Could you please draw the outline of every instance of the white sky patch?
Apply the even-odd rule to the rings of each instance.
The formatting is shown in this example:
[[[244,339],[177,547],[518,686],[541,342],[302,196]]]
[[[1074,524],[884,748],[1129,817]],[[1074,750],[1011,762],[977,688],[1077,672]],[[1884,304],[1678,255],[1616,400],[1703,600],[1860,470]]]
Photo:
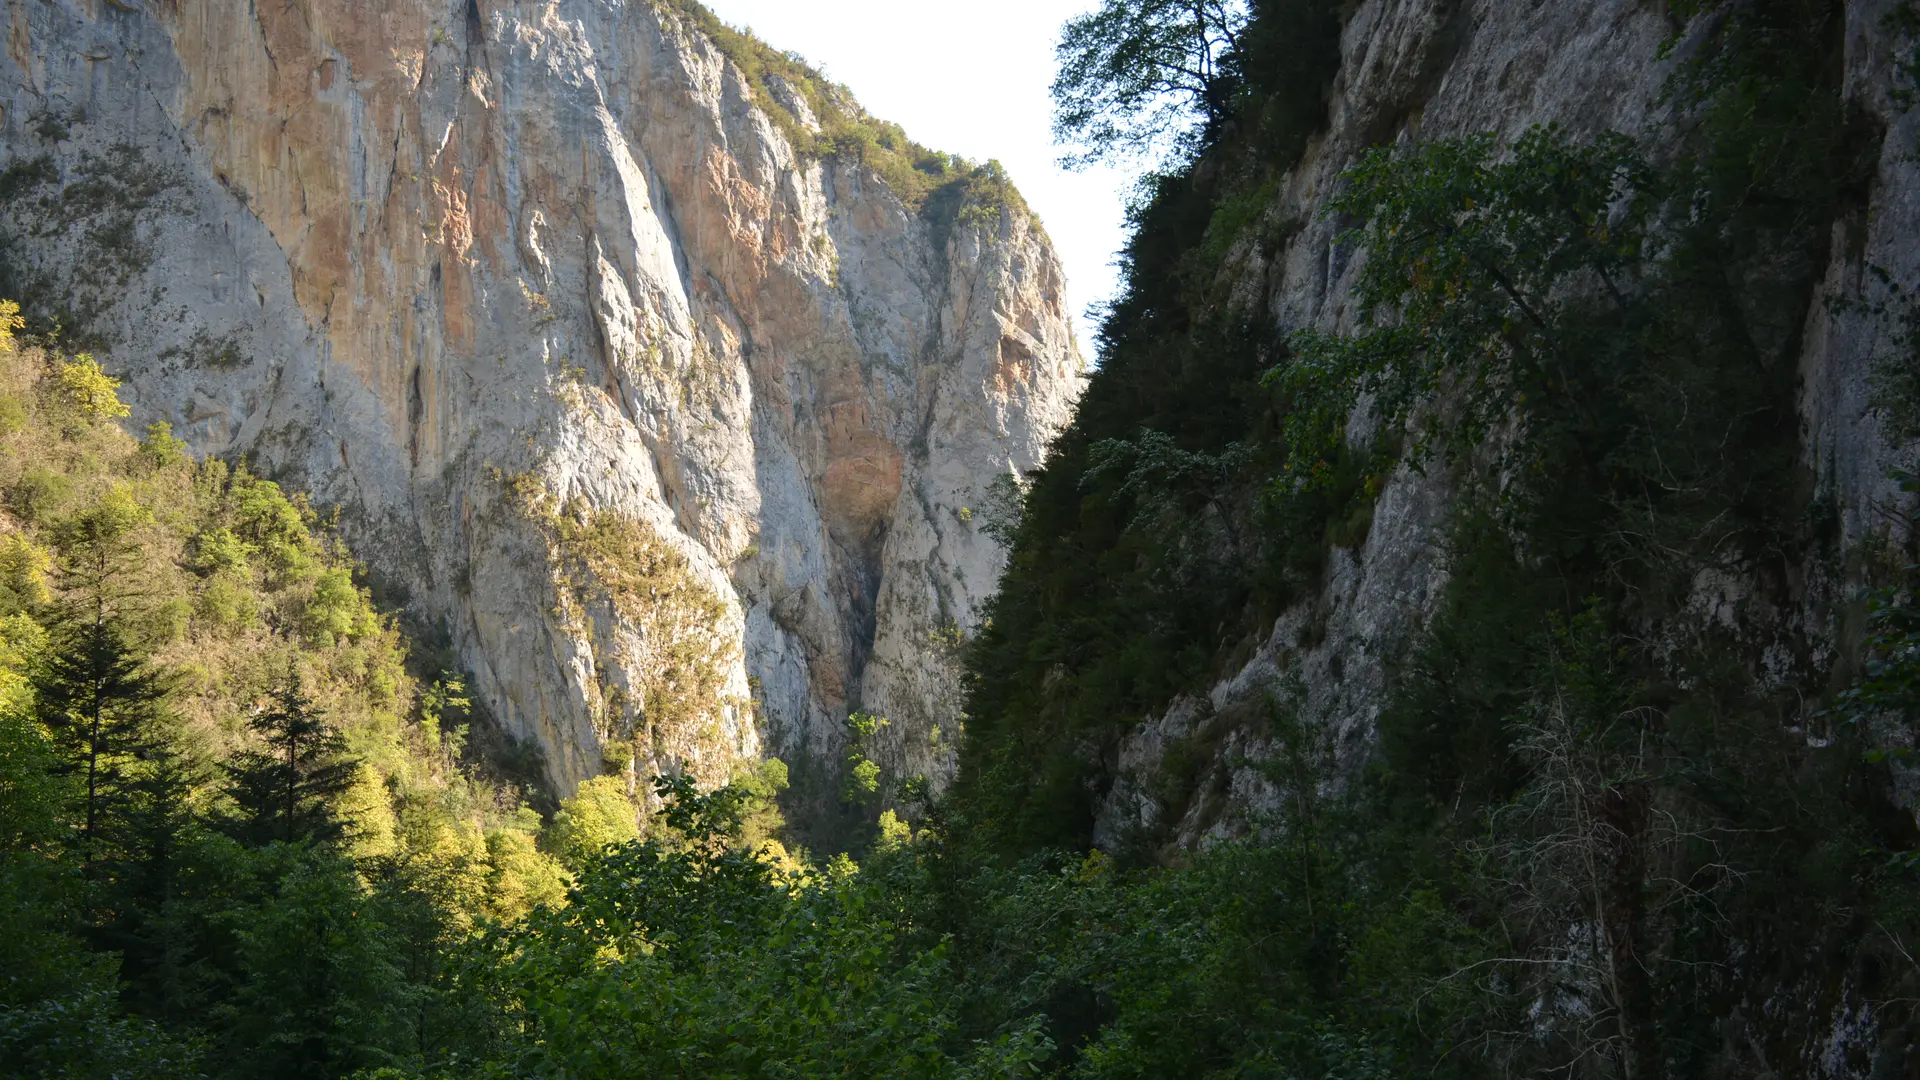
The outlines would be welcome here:
[[[1135,176],[1131,170],[1096,168],[1070,173],[1057,165],[1061,150],[1052,143],[1049,89],[1054,73],[1053,49],[1062,23],[1097,6],[1096,0],[974,0],[964,5],[934,4],[919,0],[703,0],[723,21],[750,30],[773,47],[798,53],[833,81],[847,85],[870,114],[902,125],[909,137],[928,147],[982,161],[998,158],[1038,214],[1065,261],[1071,309],[1076,313],[1083,350],[1094,360],[1090,307],[1109,300],[1116,288],[1115,254],[1124,241],[1124,206]]]

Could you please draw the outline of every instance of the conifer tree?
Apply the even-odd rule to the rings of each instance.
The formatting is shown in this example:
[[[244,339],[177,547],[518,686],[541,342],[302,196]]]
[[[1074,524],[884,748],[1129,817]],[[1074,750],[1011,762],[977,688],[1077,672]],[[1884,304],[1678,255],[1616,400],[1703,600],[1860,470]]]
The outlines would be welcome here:
[[[100,847],[113,817],[124,810],[130,796],[130,769],[140,760],[156,753],[166,690],[162,678],[135,649],[104,607],[95,605],[92,615],[63,619],[47,657],[34,679],[37,718],[52,735],[61,760],[60,770],[81,776],[80,842],[84,859],[90,864],[102,854]]]
[[[357,762],[347,757],[345,739],[331,726],[308,692],[297,669],[291,669],[286,679],[273,691],[271,703],[249,720],[249,728],[262,738],[264,746],[239,753],[227,764],[228,790],[236,809],[228,822],[228,831],[243,842],[263,846],[270,842],[331,841],[340,838],[345,828],[334,812],[333,802],[351,786]]]
[[[65,771],[84,775],[80,839],[84,858],[90,865],[97,856],[104,821],[125,798],[126,768],[131,761],[152,751],[167,691],[163,681],[125,632],[124,608],[138,596],[136,564],[140,549],[136,531],[152,518],[124,487],[115,487],[87,509],[62,522],[55,530],[59,551],[60,604],[55,613],[51,647],[33,680],[38,720],[53,734]]]
[[[393,942],[348,857],[327,847],[273,845],[255,853],[256,870],[272,889],[236,921],[236,976],[234,997],[211,1008],[226,1067],[221,1074],[240,1080],[331,1080],[392,1062],[407,1033],[407,986],[393,962]]]
[[[150,1015],[175,1020],[188,995],[185,988],[194,942],[187,926],[185,881],[198,825],[196,803],[206,780],[202,767],[179,748],[174,739],[162,737],[128,771],[126,807],[113,821],[107,838],[115,859],[105,869],[108,914],[97,933],[102,945],[123,955],[122,978],[128,983],[131,1002]]]

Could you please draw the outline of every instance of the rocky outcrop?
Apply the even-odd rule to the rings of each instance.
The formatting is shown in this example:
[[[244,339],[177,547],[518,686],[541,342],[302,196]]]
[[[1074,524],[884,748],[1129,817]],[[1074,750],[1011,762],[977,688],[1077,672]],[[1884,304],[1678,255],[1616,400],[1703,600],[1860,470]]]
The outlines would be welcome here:
[[[1347,19],[1327,127],[1294,169],[1269,216],[1305,225],[1275,252],[1250,239],[1237,250],[1227,276],[1240,306],[1265,310],[1281,328],[1350,333],[1356,316],[1353,287],[1363,256],[1337,241],[1346,224],[1322,211],[1341,174],[1370,146],[1484,133],[1509,141],[1535,125],[1556,124],[1578,135],[1618,130],[1658,148],[1673,117],[1665,92],[1674,63],[1696,44],[1687,38],[1661,48],[1684,25],[1658,6],[1630,0],[1529,4],[1492,0],[1366,0]],[[1126,739],[1117,755],[1117,780],[1100,802],[1096,839],[1110,848],[1144,832],[1186,848],[1245,831],[1249,820],[1272,820],[1285,800],[1262,764],[1279,753],[1268,717],[1277,704],[1325,727],[1342,776],[1364,761],[1390,693],[1393,669],[1430,617],[1445,585],[1450,494],[1446,471],[1400,469],[1381,490],[1364,544],[1334,551],[1320,595],[1281,616],[1250,659],[1204,694],[1181,698]],[[1830,304],[1833,297],[1856,295],[1875,267],[1901,282],[1920,276],[1920,251],[1910,240],[1920,222],[1919,118],[1893,93],[1901,50],[1889,0],[1847,3],[1847,94],[1886,133],[1866,211],[1837,225],[1830,266],[1809,307],[1800,360],[1803,461],[1819,498],[1835,509],[1843,551],[1886,532],[1912,502],[1891,475],[1911,455],[1891,443],[1872,404],[1875,367],[1911,344],[1900,326],[1864,304]],[[1781,608],[1750,583],[1701,574],[1694,606],[1768,657],[1768,678],[1783,684],[1820,675],[1794,666],[1823,661],[1780,645],[1797,634],[1833,642],[1848,586],[1827,567],[1807,565],[1792,610]],[[1207,764],[1191,795],[1169,807],[1156,793],[1173,751],[1192,758],[1197,748]]]
[[[788,134],[817,122],[798,100],[776,118],[769,97],[678,3],[599,0],[245,4],[204,0],[7,0],[8,47],[0,63],[0,214],[8,288],[105,348],[107,368],[126,377],[137,423],[166,419],[201,452],[244,457],[331,507],[384,588],[442,631],[504,727],[543,746],[551,779],[564,790],[632,754],[631,775],[686,765],[710,782],[764,749],[799,765],[840,761],[846,712],[859,706],[892,718],[875,755],[898,774],[945,775],[958,716],[950,652],[994,584],[1002,554],[970,512],[996,475],[1036,466],[1080,379],[1059,260],[1031,214],[1012,200],[950,192],[923,212],[856,159],[798,153]]]

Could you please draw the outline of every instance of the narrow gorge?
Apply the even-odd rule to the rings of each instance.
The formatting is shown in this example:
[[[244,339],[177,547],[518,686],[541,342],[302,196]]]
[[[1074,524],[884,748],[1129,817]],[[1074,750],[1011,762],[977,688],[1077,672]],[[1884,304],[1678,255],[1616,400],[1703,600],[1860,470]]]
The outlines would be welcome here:
[[[1053,120],[1046,154],[1125,177],[1117,283],[1077,342],[1066,271],[1088,276],[1084,215],[1019,170],[927,149],[801,59],[689,0],[11,0],[0,72],[0,926],[0,1074],[38,1080],[623,1080],[627,1077],[1208,1080],[1895,1080],[1920,1074],[1920,0],[1091,0],[951,6],[786,0],[855,49],[880,48],[1012,142],[1016,95]],[[1005,53],[958,44],[984,25]]]

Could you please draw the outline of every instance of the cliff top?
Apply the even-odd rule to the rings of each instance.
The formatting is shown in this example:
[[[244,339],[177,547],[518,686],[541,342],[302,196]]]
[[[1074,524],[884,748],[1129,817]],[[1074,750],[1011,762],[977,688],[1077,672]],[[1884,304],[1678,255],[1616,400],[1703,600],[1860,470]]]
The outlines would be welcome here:
[[[832,82],[797,53],[778,49],[746,30],[730,26],[696,0],[652,0],[657,10],[706,37],[743,73],[757,103],[799,155],[858,162],[877,174],[906,206],[931,216],[960,212],[966,208],[1008,208],[1028,214],[1038,228],[1040,222],[996,159],[981,163],[927,147],[911,139],[900,125],[869,115],[846,86]]]

